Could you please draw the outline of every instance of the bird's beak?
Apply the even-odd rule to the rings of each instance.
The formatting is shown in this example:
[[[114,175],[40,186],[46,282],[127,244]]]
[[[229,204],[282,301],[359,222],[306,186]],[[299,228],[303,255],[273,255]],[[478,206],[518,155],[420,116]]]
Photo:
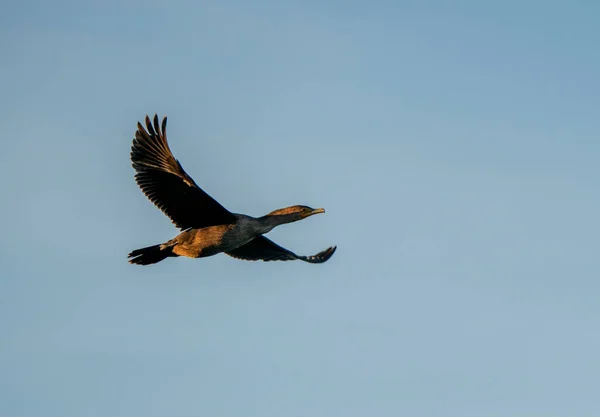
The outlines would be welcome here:
[[[311,213],[311,215],[323,213],[325,213],[325,210],[322,208],[316,208],[318,209],[314,209]]]

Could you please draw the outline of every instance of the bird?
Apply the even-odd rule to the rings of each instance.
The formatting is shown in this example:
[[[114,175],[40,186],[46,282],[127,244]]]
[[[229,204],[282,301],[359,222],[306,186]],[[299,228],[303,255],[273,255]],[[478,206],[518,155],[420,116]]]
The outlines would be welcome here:
[[[337,246],[330,247],[312,256],[298,255],[278,245],[263,235],[277,226],[301,220],[316,214],[325,213],[323,208],[313,208],[303,205],[297,205],[275,210],[259,218],[230,212],[201,188],[196,183],[186,172],[170,150],[166,134],[167,116],[160,123],[156,113],[152,122],[146,114],[145,127],[138,121],[130,153],[132,164],[135,171],[135,181],[147,198],[167,216],[180,231],[176,237],[164,243],[134,250],[128,254],[130,264],[145,265],[155,264],[170,257],[180,257],[201,258],[223,253],[238,259],[250,261],[284,261],[299,260],[314,264],[326,262],[336,252]]]

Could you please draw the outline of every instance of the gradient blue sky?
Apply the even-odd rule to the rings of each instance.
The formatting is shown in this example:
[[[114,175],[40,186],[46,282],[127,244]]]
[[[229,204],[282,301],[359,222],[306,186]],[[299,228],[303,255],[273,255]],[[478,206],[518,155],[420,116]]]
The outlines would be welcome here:
[[[485,2],[317,1],[56,1],[5,3],[0,18],[0,119],[2,147],[0,154],[0,334],[0,417],[252,416],[577,417],[600,416],[600,256],[600,124],[600,2],[507,1]],[[200,185],[231,210],[258,216],[291,203],[326,207],[327,214],[276,229],[269,237],[299,253],[311,254],[337,243],[339,250],[327,264],[241,262],[222,255],[202,260],[171,259],[147,269],[126,263],[129,250],[170,239],[177,230],[136,188],[128,153],[136,122],[153,112],[169,115],[169,137],[176,156]]]

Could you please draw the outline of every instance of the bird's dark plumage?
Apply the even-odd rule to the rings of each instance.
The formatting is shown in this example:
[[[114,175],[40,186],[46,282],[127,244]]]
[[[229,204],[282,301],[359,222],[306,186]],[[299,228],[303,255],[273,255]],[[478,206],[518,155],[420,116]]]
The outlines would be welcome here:
[[[131,161],[136,172],[135,179],[142,191],[159,209],[163,211],[182,232],[176,237],[165,243],[135,250],[129,254],[130,262],[135,264],[146,265],[159,262],[168,257],[184,256],[191,257],[204,257],[223,252],[237,259],[270,261],[277,260],[300,260],[311,263],[324,263],[335,253],[336,247],[331,247],[313,256],[299,256],[262,236],[278,225],[296,221],[318,213],[323,213],[324,209],[315,209],[305,206],[293,206],[273,211],[264,217],[256,218],[230,212],[200,188],[184,170],[181,165],[174,157],[169,147],[166,136],[167,117],[159,124],[158,116],[154,115],[153,123],[147,115],[145,120],[146,128],[139,123],[131,149]]]
[[[248,243],[238,248],[224,253],[232,257],[244,260],[255,261],[259,260],[268,261],[286,261],[299,259],[311,263],[322,263],[326,261],[332,256],[337,247],[331,247],[313,256],[299,256],[288,250],[283,248],[264,236],[258,236]]]
[[[131,158],[134,168],[137,172],[135,178],[137,183],[147,197],[173,221],[176,226],[183,230],[189,228],[199,228],[232,222],[236,220],[235,216],[202,190],[184,170],[180,164],[173,156],[167,143],[166,132],[167,117],[164,118],[161,127],[157,115],[154,115],[154,126],[146,115],[146,123],[147,131],[139,122],[131,150]]]

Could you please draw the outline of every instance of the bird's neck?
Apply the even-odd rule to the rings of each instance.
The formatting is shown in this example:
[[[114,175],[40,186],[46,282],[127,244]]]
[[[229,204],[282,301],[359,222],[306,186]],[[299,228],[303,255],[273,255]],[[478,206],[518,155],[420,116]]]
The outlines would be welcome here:
[[[298,216],[295,214],[286,214],[282,215],[268,215],[260,217],[256,219],[264,231],[261,233],[266,233],[274,228],[274,227],[299,220]]]

